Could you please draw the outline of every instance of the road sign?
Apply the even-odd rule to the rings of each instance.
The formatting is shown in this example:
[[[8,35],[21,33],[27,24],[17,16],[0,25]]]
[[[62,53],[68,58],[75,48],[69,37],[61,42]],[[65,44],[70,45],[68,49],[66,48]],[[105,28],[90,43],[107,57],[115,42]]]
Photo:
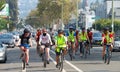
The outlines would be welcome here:
[[[9,16],[9,5],[7,4],[6,3],[4,8],[0,13],[1,18],[3,16]]]

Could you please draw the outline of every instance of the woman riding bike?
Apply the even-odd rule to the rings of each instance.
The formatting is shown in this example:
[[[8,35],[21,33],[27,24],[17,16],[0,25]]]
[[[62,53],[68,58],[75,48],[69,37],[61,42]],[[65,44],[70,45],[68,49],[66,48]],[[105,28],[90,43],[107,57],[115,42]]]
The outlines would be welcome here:
[[[20,42],[20,49],[22,52],[21,57],[20,55],[20,59],[23,55],[25,51],[26,54],[26,65],[30,65],[28,64],[29,62],[29,49],[32,45],[32,42],[30,34],[31,36],[31,34],[29,30],[28,29],[24,29],[24,33],[20,36],[19,44]]]

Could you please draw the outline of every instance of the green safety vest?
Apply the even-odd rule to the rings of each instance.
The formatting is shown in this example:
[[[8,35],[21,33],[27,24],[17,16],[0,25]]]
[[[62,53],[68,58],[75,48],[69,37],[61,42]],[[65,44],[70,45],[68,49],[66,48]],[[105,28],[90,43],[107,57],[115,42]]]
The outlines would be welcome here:
[[[106,36],[105,34],[105,38],[107,42],[107,43],[111,43],[112,41],[112,37],[111,39],[109,35],[111,34],[107,34]]]
[[[83,35],[82,31],[79,35],[80,39],[79,37],[79,41],[86,41],[87,39],[87,32],[83,33],[85,34]]]
[[[71,33],[69,32],[68,40],[74,42],[75,41],[74,36],[74,32]]]
[[[66,41],[64,36],[60,37],[58,36],[57,35],[56,40],[57,47],[66,47]]]

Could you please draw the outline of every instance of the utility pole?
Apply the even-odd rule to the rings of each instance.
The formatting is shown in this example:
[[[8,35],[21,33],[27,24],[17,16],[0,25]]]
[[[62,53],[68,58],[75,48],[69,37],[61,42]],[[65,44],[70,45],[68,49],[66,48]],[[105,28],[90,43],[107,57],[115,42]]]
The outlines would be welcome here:
[[[114,1],[112,0],[112,26],[111,24],[112,28],[112,32],[114,32]]]

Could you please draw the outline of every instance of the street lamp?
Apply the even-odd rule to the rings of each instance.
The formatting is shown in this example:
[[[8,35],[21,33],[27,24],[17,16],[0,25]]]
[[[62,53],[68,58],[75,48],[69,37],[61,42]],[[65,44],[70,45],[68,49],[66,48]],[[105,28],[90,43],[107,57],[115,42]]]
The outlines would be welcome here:
[[[78,29],[78,0],[76,1],[77,3],[76,2],[77,6],[77,10],[76,8],[77,12],[76,10],[77,13],[76,20],[76,29]]]
[[[114,1],[112,0],[112,26],[111,24],[112,28],[112,32],[114,32]]]

